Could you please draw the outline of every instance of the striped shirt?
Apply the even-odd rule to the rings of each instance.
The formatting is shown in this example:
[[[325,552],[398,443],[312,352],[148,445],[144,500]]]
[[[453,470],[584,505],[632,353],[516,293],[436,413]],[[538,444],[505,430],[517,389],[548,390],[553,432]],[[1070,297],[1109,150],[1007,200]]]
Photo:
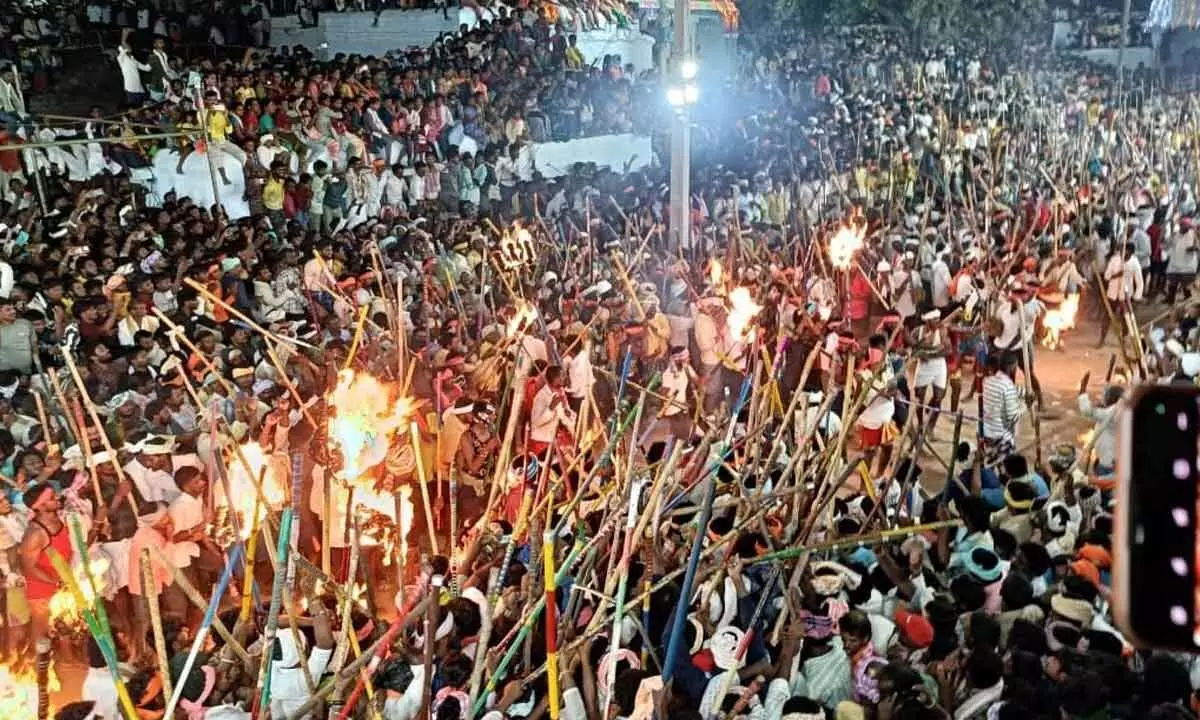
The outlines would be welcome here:
[[[984,379],[982,384],[983,416],[983,434],[986,439],[1000,441],[1007,440],[1012,442],[1018,421],[1023,411],[1017,387],[1011,378],[1003,372],[996,372]]]
[[[792,680],[792,694],[805,696],[814,699],[826,708],[832,710],[841,702],[851,700],[853,696],[850,662],[842,648],[840,638],[834,638],[833,649],[823,655],[810,658],[804,662],[801,671]]]

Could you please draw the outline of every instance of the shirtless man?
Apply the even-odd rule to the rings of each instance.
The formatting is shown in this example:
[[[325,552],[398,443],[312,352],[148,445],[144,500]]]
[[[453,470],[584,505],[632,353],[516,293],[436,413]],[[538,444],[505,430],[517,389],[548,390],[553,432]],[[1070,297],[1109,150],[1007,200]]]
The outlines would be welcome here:
[[[919,422],[924,422],[927,390],[932,386],[932,395],[928,405],[934,409],[929,418],[930,431],[938,418],[937,411],[940,406],[945,393],[948,378],[949,332],[940,326],[941,316],[940,311],[933,309],[921,315],[923,324],[915,329],[910,336],[909,344],[917,360],[913,383],[913,397],[916,404],[916,416]]]

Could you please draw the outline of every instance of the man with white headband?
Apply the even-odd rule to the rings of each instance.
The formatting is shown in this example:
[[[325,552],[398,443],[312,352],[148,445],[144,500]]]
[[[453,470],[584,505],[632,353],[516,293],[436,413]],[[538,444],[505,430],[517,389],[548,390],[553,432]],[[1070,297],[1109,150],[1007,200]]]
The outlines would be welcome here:
[[[922,423],[925,419],[925,403],[931,387],[932,391],[928,405],[934,410],[929,419],[930,428],[936,422],[938,410],[944,397],[948,376],[947,356],[949,355],[949,332],[941,326],[941,314],[938,309],[926,311],[921,317],[923,324],[911,333],[910,340],[916,360],[916,369],[913,382],[914,398],[917,404],[917,418]]]

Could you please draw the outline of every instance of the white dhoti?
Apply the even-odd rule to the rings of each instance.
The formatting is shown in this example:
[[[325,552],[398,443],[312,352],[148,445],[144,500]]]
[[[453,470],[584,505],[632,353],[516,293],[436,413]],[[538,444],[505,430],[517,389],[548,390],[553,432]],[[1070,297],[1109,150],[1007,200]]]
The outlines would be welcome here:
[[[946,358],[933,358],[918,361],[915,372],[913,386],[918,389],[932,385],[939,389],[943,389],[947,386],[948,370]]]
[[[132,537],[123,540],[99,544],[100,548],[110,560],[110,576],[113,582],[113,591],[118,591],[127,587],[130,579],[130,561],[132,545]]]

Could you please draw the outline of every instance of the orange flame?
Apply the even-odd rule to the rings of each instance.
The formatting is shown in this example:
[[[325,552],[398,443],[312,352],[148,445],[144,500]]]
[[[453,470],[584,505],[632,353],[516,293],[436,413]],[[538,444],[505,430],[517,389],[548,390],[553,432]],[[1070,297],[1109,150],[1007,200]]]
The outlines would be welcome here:
[[[714,288],[720,288],[723,282],[723,267],[719,259],[715,258],[710,260],[708,272],[710,285]]]
[[[383,461],[391,438],[399,431],[407,429],[407,422],[413,408],[410,398],[399,397],[399,390],[393,385],[383,383],[370,375],[347,369],[339,373],[337,385],[329,397],[332,415],[329,421],[329,437],[341,450],[343,457],[342,476],[352,482],[367,470]]]
[[[829,241],[829,252],[831,263],[835,268],[844,270],[850,267],[854,254],[863,247],[864,239],[864,232],[862,228],[852,225],[842,225]]]
[[[739,26],[740,13],[734,1],[732,0],[714,0],[713,6],[722,18],[725,30],[729,32],[737,30]]]
[[[748,329],[752,320],[763,309],[753,299],[748,289],[744,287],[737,287],[728,295],[731,306],[727,321],[728,327],[734,338],[739,341],[744,341],[748,339]]]
[[[237,513],[243,540],[248,539],[254,523],[253,518],[256,497],[256,485],[261,474],[263,501],[266,507],[259,503],[259,522],[272,509],[279,509],[287,502],[288,494],[285,483],[287,475],[286,460],[275,458],[256,442],[248,442],[240,446],[241,454],[245,459],[245,467],[240,460],[228,464],[228,476],[231,496],[228,500],[229,507]]]
[[[82,610],[71,591],[64,588],[56,592],[49,601],[50,616],[52,624],[58,624],[81,630],[85,625]],[[91,585],[83,568],[75,565],[72,571],[86,603],[90,606],[95,598]],[[105,557],[97,557],[89,561],[89,569],[92,577],[96,579],[97,585],[103,588],[105,575],[109,568],[109,560]],[[0,698],[3,698],[2,691],[4,685],[0,681]],[[4,668],[0,667],[0,673]]]
[[[534,306],[526,302],[521,301],[516,304],[516,309],[513,315],[506,323],[506,330],[509,337],[514,336],[519,332],[533,324],[538,319],[538,312]]]
[[[38,693],[35,670],[27,669],[18,673],[9,667],[0,665],[0,716],[10,720],[35,720],[37,715]],[[61,686],[52,662],[48,672],[47,687],[50,692],[57,692]]]
[[[1047,311],[1043,319],[1043,326],[1047,331],[1041,343],[1048,348],[1056,348],[1060,342],[1062,332],[1075,327],[1075,319],[1079,304],[1079,294],[1075,293],[1067,296],[1061,306],[1055,309]]]

